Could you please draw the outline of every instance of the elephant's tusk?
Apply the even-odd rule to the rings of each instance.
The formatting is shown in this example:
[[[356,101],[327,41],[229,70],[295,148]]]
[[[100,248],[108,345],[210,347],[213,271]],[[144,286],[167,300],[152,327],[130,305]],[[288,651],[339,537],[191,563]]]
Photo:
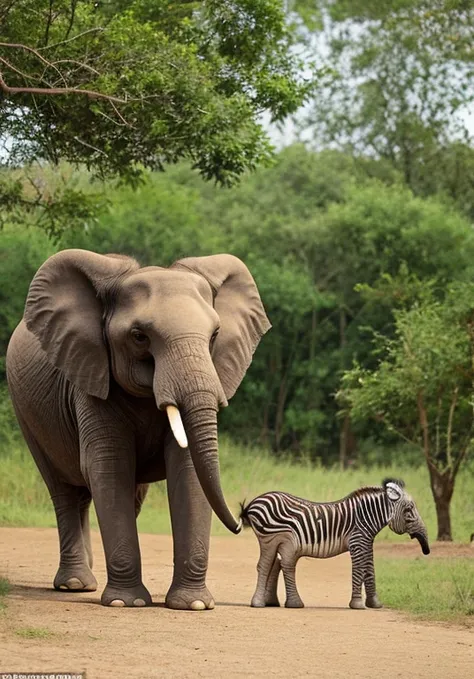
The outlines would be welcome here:
[[[188,443],[186,434],[179,410],[178,408],[172,405],[166,406],[166,410],[172,431],[175,438],[180,447],[184,448],[188,448]]]

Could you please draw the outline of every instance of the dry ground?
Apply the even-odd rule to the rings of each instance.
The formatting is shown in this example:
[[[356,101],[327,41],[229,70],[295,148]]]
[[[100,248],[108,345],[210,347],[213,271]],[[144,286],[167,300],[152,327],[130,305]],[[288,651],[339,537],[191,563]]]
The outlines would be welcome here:
[[[87,670],[87,679],[131,679],[204,677],[231,679],[235,677],[317,677],[321,679],[377,679],[381,676],[415,679],[472,679],[474,675],[474,630],[440,624],[417,623],[390,609],[354,611],[347,609],[350,592],[350,561],[347,555],[324,561],[305,559],[298,565],[298,582],[306,609],[251,609],[248,605],[255,585],[257,544],[253,534],[213,538],[208,583],[218,603],[215,611],[195,612],[176,612],[165,609],[162,604],[171,576],[171,537],[152,535],[141,535],[144,578],[156,604],[148,609],[109,609],[99,606],[100,592],[83,594],[57,593],[50,588],[57,564],[57,538],[55,530],[0,528],[0,574],[8,578],[13,586],[6,611],[0,615],[0,672],[77,672]],[[105,571],[99,535],[94,534],[95,572],[101,588],[105,583]],[[413,556],[418,553],[416,544],[408,543],[395,548],[382,544],[376,549],[391,555]],[[433,553],[445,555],[449,547],[435,546]],[[472,549],[458,549],[456,553],[473,556]]]

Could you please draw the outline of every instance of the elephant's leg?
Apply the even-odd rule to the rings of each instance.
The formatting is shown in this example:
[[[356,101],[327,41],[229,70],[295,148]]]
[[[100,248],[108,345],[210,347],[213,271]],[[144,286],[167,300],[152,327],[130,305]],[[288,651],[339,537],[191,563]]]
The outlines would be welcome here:
[[[97,582],[91,570],[88,549],[88,544],[83,532],[83,524],[81,520],[81,491],[84,489],[62,483],[51,490],[51,497],[54,505],[58,527],[60,546],[60,565],[54,580],[54,589],[60,589],[78,591],[95,591],[97,587]]]
[[[269,539],[267,538],[259,539],[260,555],[257,567],[258,576],[256,589],[251,601],[251,607],[265,607],[267,604],[267,599],[269,588],[269,583],[272,572],[274,568],[275,561],[278,561],[278,568],[279,570],[279,562],[277,558],[278,540],[274,537]],[[278,578],[278,569],[276,576],[276,581]],[[279,605],[270,603],[267,605]]]
[[[366,595],[366,606],[370,608],[382,608],[383,605],[378,598],[376,591],[375,575],[373,555],[373,549],[371,549],[370,556],[368,559],[367,566],[365,572],[364,583]]]
[[[89,541],[83,531],[82,510],[84,493],[88,493],[87,489],[67,484],[60,477],[50,462],[44,451],[22,418],[21,413],[17,410],[17,415],[23,434],[31,453],[47,487],[55,510],[59,537],[60,555],[59,567],[53,582],[54,588],[75,591],[95,591],[97,587],[97,582],[91,570],[91,564],[88,557],[88,551]]]
[[[93,555],[91,542],[90,527],[89,510],[92,498],[90,492],[87,488],[81,488],[79,504],[82,529],[84,544],[87,556],[87,561],[90,568],[93,568]]]
[[[295,553],[293,543],[289,542],[283,544],[279,549],[281,557],[281,568],[283,572],[286,594],[286,598],[285,607],[292,608],[301,608],[305,606],[298,592],[296,584],[296,564],[299,557]]]
[[[142,583],[141,562],[135,514],[135,449],[133,435],[118,422],[111,428],[103,418],[97,418],[97,422],[90,423],[81,442],[81,465],[90,489],[96,510],[104,548],[107,570],[107,584],[101,596],[102,605],[123,606],[143,606],[151,604],[151,595]]]
[[[168,494],[173,537],[174,572],[172,582],[166,597],[166,604],[169,608],[180,609],[201,610],[214,608],[214,601],[205,583],[208,561],[211,519],[211,509],[198,480],[188,449],[181,449],[170,434],[165,444],[165,458]]]

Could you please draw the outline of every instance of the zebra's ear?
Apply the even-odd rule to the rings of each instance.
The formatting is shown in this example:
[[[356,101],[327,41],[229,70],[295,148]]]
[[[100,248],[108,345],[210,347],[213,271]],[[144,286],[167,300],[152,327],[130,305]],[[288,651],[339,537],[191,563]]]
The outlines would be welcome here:
[[[401,499],[403,492],[403,484],[395,480],[388,479],[383,481],[383,487],[391,501],[395,502]]]

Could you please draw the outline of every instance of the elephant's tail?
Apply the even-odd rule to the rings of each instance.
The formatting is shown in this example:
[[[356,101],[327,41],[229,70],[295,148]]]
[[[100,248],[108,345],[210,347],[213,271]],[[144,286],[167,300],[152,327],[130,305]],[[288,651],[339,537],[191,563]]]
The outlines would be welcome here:
[[[240,518],[244,527],[248,527],[251,525],[249,520],[248,513],[248,509],[250,505],[250,503],[246,505],[246,500],[245,500],[239,504],[241,509],[240,514]]]

